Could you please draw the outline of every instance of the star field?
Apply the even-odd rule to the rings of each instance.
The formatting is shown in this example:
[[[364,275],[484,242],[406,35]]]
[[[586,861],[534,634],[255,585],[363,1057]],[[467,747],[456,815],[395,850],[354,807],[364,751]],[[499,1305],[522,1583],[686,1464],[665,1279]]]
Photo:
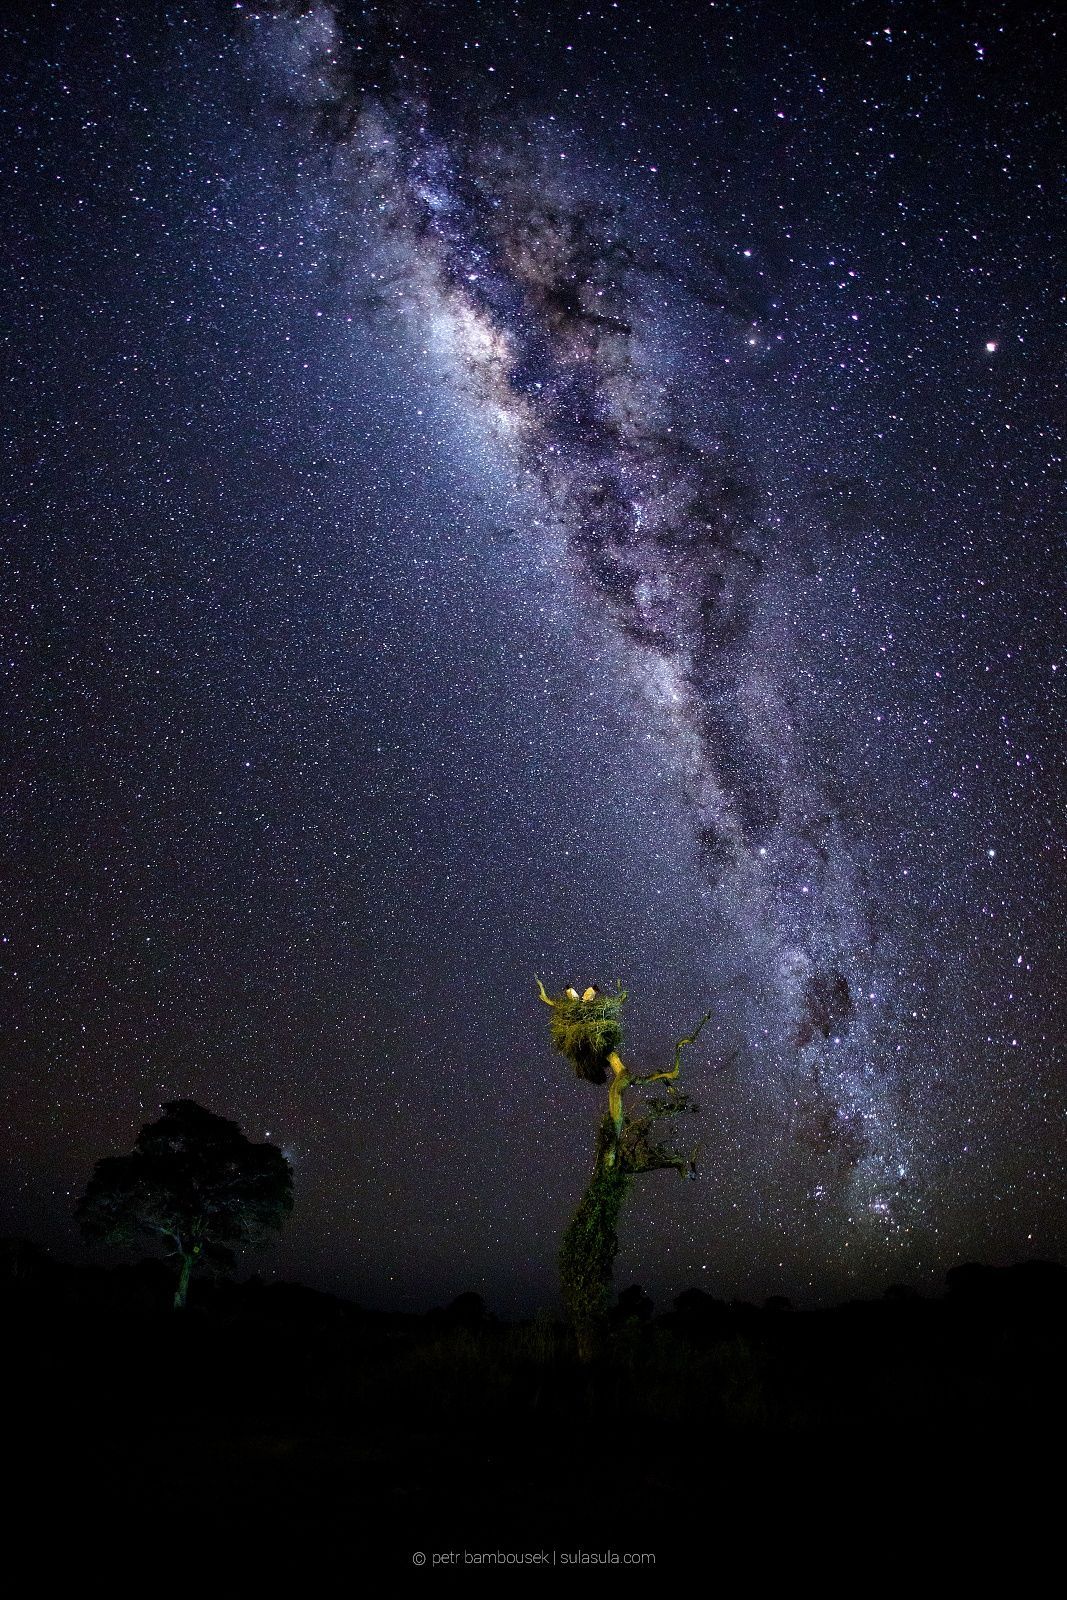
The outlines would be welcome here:
[[[716,1016],[685,1069],[702,1108],[700,1182],[651,1182],[633,1199],[619,1275],[668,1296],[693,1281],[722,1293],[815,1295],[934,1280],[958,1259],[1054,1256],[1065,1250],[1062,965],[1062,285],[1055,274],[1062,125],[1050,66],[1059,46],[1052,11],[915,6],[689,7],[684,29],[665,7],[423,4],[398,9],[345,6],[31,9],[6,32],[6,461],[4,1087],[5,1228],[73,1247],[69,1208],[96,1156],[124,1147],[162,1101],[187,1094],[280,1143],[296,1164],[297,1215],[265,1267],[388,1304],[419,1306],[471,1287],[506,1309],[552,1299],[556,1238],[586,1175],[597,1102],[551,1056],[532,981],[627,981],[634,1057],[655,1066],[709,1004]]]

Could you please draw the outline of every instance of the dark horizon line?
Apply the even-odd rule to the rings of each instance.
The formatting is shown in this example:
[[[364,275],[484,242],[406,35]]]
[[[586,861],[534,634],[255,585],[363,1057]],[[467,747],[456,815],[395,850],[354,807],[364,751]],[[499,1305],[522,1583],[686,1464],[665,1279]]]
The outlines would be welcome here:
[[[679,1299],[694,1292],[706,1297],[706,1306],[729,1312],[828,1311],[861,1305],[872,1306],[895,1302],[935,1304],[972,1298],[977,1284],[1007,1286],[1006,1281],[1042,1273],[1049,1288],[1059,1278],[1063,1296],[1067,1300],[1067,1262],[1048,1257],[1026,1257],[999,1264],[978,1260],[959,1261],[940,1274],[940,1287],[932,1293],[904,1279],[890,1281],[880,1290],[859,1291],[838,1299],[823,1298],[798,1302],[792,1296],[773,1291],[754,1301],[740,1295],[722,1296],[692,1282],[670,1297],[665,1310],[639,1282],[620,1284],[615,1300],[628,1291],[639,1290],[654,1307],[649,1317],[676,1313]],[[298,1278],[266,1278],[253,1269],[243,1275],[196,1278],[197,1288],[209,1284],[236,1289],[296,1289],[368,1315],[417,1319],[444,1313],[471,1296],[480,1303],[487,1318],[504,1325],[522,1325],[548,1312],[557,1320],[563,1315],[557,1306],[540,1303],[531,1313],[496,1313],[484,1293],[469,1286],[458,1290],[449,1301],[429,1304],[419,1311],[375,1304],[338,1290],[322,1288]],[[168,1258],[152,1255],[107,1262],[92,1258],[79,1262],[57,1254],[53,1248],[25,1235],[0,1235],[0,1261],[15,1261],[24,1250],[48,1269],[77,1276],[85,1274],[115,1275],[147,1268],[169,1275]],[[0,1270],[0,1274],[10,1285],[18,1275]]]

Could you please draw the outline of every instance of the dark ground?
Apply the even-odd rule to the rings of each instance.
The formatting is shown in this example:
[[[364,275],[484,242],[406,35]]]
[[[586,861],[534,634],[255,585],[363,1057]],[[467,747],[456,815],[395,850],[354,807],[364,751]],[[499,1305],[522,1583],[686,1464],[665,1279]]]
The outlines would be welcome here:
[[[19,1485],[16,1537],[52,1562],[70,1558],[86,1573],[174,1560],[252,1571],[261,1561],[287,1582],[345,1562],[346,1588],[369,1574],[411,1570],[414,1552],[457,1552],[516,1551],[578,1552],[652,1552],[658,1571],[732,1568],[752,1581],[781,1570],[874,1576],[885,1563],[958,1564],[999,1546],[1029,1553],[1061,1526],[1067,1386],[1067,1269],[1049,1264],[956,1268],[937,1301],[893,1290],[883,1300],[820,1310],[725,1305],[693,1290],[658,1317],[639,1291],[627,1291],[601,1360],[584,1369],[574,1360],[565,1330],[549,1320],[498,1324],[473,1294],[422,1318],[370,1312],[296,1285],[200,1283],[186,1313],[169,1311],[170,1274],[160,1262],[109,1270],[63,1266],[24,1243],[3,1248],[4,1321],[9,1335],[8,1451]]]

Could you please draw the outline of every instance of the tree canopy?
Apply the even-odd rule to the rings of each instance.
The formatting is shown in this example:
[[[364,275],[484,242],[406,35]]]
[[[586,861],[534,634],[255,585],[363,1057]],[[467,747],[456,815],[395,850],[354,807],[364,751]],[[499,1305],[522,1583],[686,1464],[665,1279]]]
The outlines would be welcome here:
[[[222,1268],[233,1266],[235,1248],[261,1245],[282,1228],[293,1207],[292,1168],[283,1153],[270,1143],[252,1144],[235,1123],[210,1112],[189,1099],[167,1103],[159,1120],[142,1127],[131,1153],[99,1160],[76,1211],[84,1236],[91,1241],[124,1243],[153,1238],[180,1266],[174,1306],[184,1307],[192,1269],[203,1262]]]

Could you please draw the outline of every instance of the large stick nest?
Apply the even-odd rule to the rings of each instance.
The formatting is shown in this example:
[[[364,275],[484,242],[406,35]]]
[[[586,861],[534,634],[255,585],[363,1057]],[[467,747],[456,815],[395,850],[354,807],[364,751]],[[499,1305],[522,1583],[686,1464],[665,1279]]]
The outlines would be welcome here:
[[[556,1049],[570,1061],[579,1077],[594,1084],[603,1084],[608,1081],[611,1071],[608,1058],[622,1043],[621,1007],[628,995],[618,986],[614,994],[598,993],[590,1000],[574,999],[565,993],[554,1000],[550,1026],[552,1039]]]

